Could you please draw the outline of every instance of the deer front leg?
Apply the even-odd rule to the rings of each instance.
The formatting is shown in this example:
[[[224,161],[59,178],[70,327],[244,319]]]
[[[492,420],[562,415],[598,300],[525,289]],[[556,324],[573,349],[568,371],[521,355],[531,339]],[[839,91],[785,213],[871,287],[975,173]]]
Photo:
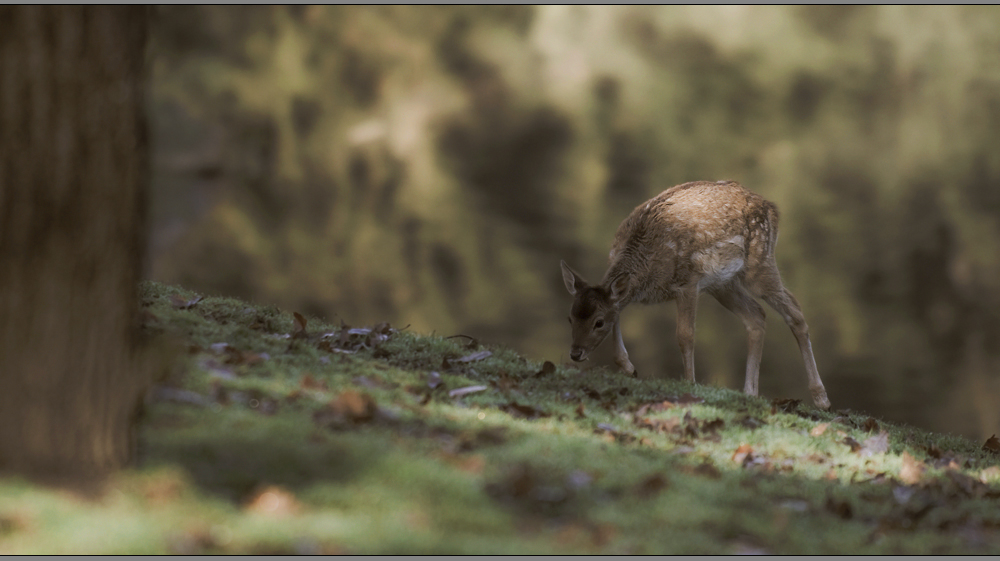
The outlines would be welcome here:
[[[614,324],[615,344],[615,363],[628,374],[634,376],[638,376],[637,371],[629,360],[627,351],[624,345],[620,323],[620,319]]]
[[[694,356],[695,324],[698,294],[696,286],[677,295],[677,337],[681,352],[685,376],[688,381],[695,382]]]

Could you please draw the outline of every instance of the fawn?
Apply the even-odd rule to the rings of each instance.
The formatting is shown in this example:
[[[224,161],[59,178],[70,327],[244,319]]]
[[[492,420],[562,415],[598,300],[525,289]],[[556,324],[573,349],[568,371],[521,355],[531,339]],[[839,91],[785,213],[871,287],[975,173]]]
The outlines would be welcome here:
[[[648,304],[677,300],[677,334],[686,379],[694,383],[694,342],[697,301],[700,291],[706,291],[744,322],[749,339],[744,392],[756,396],[765,329],[765,311],[754,297],[760,297],[783,317],[795,336],[804,361],[813,400],[818,407],[828,410],[830,403],[816,367],[806,322],[797,300],[782,284],[774,255],[778,231],[778,211],[775,205],[733,181],[697,181],[674,186],[635,208],[619,227],[609,257],[609,267],[600,285],[590,285],[564,261],[560,261],[565,288],[574,296],[570,318],[573,341],[570,356],[575,361],[583,361],[613,330],[616,362],[627,374],[637,375],[623,343],[620,322],[621,309],[633,302]]]

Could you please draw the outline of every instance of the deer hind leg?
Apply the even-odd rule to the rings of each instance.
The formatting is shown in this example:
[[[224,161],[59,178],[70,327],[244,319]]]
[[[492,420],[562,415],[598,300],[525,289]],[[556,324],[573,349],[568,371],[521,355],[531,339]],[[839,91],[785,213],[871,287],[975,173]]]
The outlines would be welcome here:
[[[776,281],[773,289],[765,292],[761,297],[782,316],[794,334],[804,361],[809,383],[810,390],[815,404],[822,409],[829,409],[830,403],[824,386],[819,376],[809,337],[809,329],[797,300],[782,284],[775,270],[772,278]]]
[[[630,361],[623,341],[621,327],[620,317],[614,326],[615,344],[615,361],[618,366],[623,369],[626,373],[637,377],[638,373]]]
[[[698,293],[695,285],[677,295],[677,337],[681,352],[685,377],[689,382],[695,382],[694,358],[695,326]]]
[[[748,338],[748,349],[744,390],[747,395],[758,395],[759,368],[763,350],[763,345],[766,327],[765,319],[766,315],[763,308],[746,288],[739,284],[734,283],[722,289],[716,290],[711,292],[718,302],[741,319],[746,327]]]

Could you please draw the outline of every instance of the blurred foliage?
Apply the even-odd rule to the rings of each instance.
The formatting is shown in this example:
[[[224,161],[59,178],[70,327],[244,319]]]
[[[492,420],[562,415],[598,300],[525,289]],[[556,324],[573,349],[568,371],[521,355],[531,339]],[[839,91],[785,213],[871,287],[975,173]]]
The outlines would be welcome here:
[[[150,55],[154,160],[152,278],[210,292],[266,301],[306,313],[358,323],[388,320],[421,332],[460,333],[507,344],[538,358],[565,358],[569,339],[564,317],[569,305],[557,267],[560,257],[598,281],[616,226],[633,207],[673,184],[698,179],[735,179],[778,204],[783,213],[778,263],[810,322],[818,365],[835,404],[935,428],[984,437],[1000,429],[1000,229],[1000,11],[992,7],[820,6],[816,7],[386,6],[235,7],[166,5],[157,9]],[[746,339],[740,322],[706,297],[700,310],[697,360],[701,382],[741,388]],[[681,365],[674,338],[673,305],[627,310],[623,327],[634,364],[646,375],[677,377]],[[760,390],[770,396],[805,396],[804,368],[788,329],[771,313]]]

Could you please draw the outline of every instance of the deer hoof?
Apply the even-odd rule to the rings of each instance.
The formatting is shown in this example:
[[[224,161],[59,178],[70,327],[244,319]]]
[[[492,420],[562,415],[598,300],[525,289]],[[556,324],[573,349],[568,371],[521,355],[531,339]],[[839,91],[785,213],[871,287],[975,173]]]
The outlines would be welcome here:
[[[825,410],[829,410],[831,406],[829,399],[824,388],[820,387],[812,390],[812,394],[814,403],[818,408]]]

